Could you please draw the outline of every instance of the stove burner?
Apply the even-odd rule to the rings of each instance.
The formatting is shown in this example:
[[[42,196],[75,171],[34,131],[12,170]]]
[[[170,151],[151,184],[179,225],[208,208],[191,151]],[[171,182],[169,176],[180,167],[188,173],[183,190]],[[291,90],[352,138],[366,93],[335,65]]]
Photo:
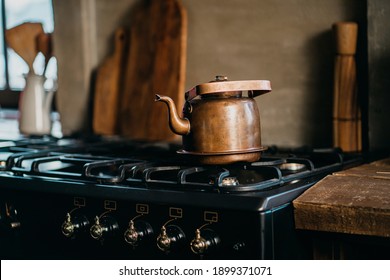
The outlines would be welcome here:
[[[267,157],[262,157],[260,161],[254,162],[250,165],[255,166],[265,166],[280,165],[286,162],[286,160],[281,158]]]
[[[306,169],[306,165],[301,163],[291,162],[287,162],[280,165],[279,166],[280,169],[283,170],[290,171],[294,172],[304,170]]]
[[[239,184],[239,182],[237,178],[235,177],[227,177],[222,180],[222,186],[238,186]]]

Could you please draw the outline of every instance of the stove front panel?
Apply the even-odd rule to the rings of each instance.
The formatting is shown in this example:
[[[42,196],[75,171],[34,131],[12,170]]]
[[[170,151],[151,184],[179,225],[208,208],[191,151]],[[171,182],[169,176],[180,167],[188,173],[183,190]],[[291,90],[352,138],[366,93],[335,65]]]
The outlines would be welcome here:
[[[262,212],[246,209],[241,210],[222,208],[214,208],[212,203],[207,207],[202,207],[177,203],[159,203],[156,197],[151,201],[134,199],[121,200],[116,198],[79,196],[29,191],[19,191],[1,188],[0,195],[1,209],[0,256],[4,259],[210,259],[284,259],[307,258],[306,252],[302,249],[304,245],[294,230],[291,202]]]

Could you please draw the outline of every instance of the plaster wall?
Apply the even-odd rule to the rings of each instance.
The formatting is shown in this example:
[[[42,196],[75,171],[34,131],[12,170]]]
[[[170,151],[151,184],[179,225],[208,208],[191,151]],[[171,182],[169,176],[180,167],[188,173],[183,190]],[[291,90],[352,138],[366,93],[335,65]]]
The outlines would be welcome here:
[[[195,1],[181,0],[188,14],[188,31],[186,88],[212,80],[216,74],[226,75],[231,80],[258,79],[268,79],[272,82],[273,92],[257,98],[261,116],[262,134],[263,145],[301,146],[310,145],[319,147],[332,145],[332,98],[334,53],[331,26],[334,22],[352,20],[364,25],[366,18],[366,1],[342,0],[317,1],[313,0],[199,0]],[[106,0],[64,1],[54,0],[55,22],[56,20],[55,49],[59,67],[59,92],[58,99],[64,133],[68,134],[87,129],[90,124],[90,115],[91,73],[96,67],[112,50],[112,39],[115,28],[121,25],[129,26],[131,22],[131,12],[137,0],[124,0],[114,1]]]

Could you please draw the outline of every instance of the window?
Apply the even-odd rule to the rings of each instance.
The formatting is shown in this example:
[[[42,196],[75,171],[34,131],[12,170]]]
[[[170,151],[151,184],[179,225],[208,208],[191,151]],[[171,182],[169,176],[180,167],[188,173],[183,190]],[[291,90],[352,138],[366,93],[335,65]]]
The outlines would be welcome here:
[[[53,9],[51,0],[0,0],[1,4],[0,36],[0,104],[5,108],[7,104],[15,108],[17,105],[18,93],[25,87],[25,79],[24,75],[28,73],[28,66],[19,55],[5,45],[5,39],[4,34],[5,30],[12,28],[25,22],[41,22],[46,33],[52,33],[54,29]],[[51,58],[47,66],[46,75],[48,79],[45,87],[49,88],[53,85],[53,81],[56,77],[57,67],[55,58]],[[44,66],[44,58],[42,54],[38,54],[34,62],[34,69],[37,74],[42,74]]]

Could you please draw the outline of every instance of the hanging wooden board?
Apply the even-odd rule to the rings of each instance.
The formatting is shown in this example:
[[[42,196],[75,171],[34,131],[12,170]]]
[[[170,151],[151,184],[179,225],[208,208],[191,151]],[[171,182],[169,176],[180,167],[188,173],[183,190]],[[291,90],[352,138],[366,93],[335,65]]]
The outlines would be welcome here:
[[[168,123],[168,114],[166,106],[161,103],[154,102],[155,94],[167,95],[173,99],[180,112],[184,102],[185,69],[187,30],[187,18],[185,10],[178,0],[150,0],[148,1],[141,1],[133,14],[133,20],[131,25],[130,40],[125,76],[123,95],[121,101],[120,121],[121,125],[121,135],[133,139],[140,139],[154,141],[168,141],[178,138],[170,130]]]
[[[120,109],[119,104],[123,87],[123,77],[126,46],[127,46],[128,35],[125,28],[118,28],[115,33],[114,44],[114,53],[103,62],[98,68],[96,79],[94,99],[93,118],[93,130],[95,134],[110,135],[114,135],[119,133],[119,111]]]

